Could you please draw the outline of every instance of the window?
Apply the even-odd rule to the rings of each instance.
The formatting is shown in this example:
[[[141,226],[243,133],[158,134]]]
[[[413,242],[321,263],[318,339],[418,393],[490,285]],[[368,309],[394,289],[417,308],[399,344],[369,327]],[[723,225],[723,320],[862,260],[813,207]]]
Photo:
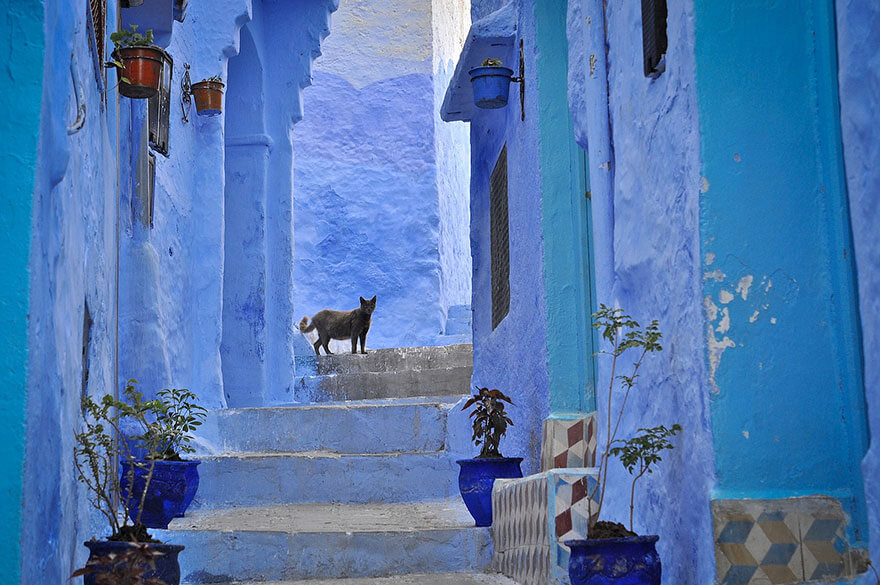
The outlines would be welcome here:
[[[106,0],[89,0],[89,7],[88,24],[90,35],[90,43],[92,50],[96,79],[99,90],[103,95],[106,80],[104,64],[106,56],[105,51],[106,27]]]
[[[163,61],[158,94],[149,100],[149,141],[152,148],[164,155],[168,155],[169,146],[171,95],[171,85],[173,73],[173,61],[169,55],[163,52]]]
[[[153,226],[154,206],[155,182],[156,166],[156,157],[151,151],[148,155],[149,170],[147,180],[147,190],[146,195],[147,199],[146,204],[146,224],[151,230]]]
[[[509,252],[508,180],[507,149],[506,143],[500,154],[490,178],[490,223],[492,322],[492,330],[496,328],[509,312],[510,302],[510,288],[509,275],[510,271]]]
[[[665,71],[665,59],[668,46],[667,29],[667,0],[641,0],[642,12],[643,45],[644,57],[644,70],[645,76],[655,78]]]

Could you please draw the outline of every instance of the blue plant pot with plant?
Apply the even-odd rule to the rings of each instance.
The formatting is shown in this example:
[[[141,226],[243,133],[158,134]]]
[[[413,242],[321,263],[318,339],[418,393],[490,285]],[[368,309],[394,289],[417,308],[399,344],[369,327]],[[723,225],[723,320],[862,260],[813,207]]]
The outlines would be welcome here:
[[[572,585],[661,585],[661,561],[655,547],[659,537],[654,535],[623,538],[576,540],[564,541],[571,550],[569,565],[569,575]]]
[[[99,585],[107,582],[98,578],[103,573],[110,573],[119,578],[119,583],[128,583],[132,582],[147,583],[157,581],[166,585],[179,585],[181,577],[178,555],[185,547],[181,545],[176,545],[157,543],[137,543],[113,541],[95,541],[84,542],[91,553],[85,569],[77,572],[83,576],[83,585]],[[133,581],[124,578],[139,575],[141,580]]]
[[[602,304],[597,312],[592,315],[594,328],[600,331],[602,339],[610,344],[610,348],[599,353],[612,357],[611,371],[622,372],[621,361],[629,361],[633,364],[631,372],[613,377],[610,381],[606,398],[608,422],[607,435],[602,440],[598,466],[599,478],[587,495],[593,505],[586,540],[568,540],[564,544],[570,548],[569,577],[572,585],[661,585],[661,561],[655,547],[659,537],[655,535],[640,536],[633,532],[636,484],[641,477],[653,473],[655,464],[661,462],[663,451],[673,448],[672,438],[682,430],[680,425],[639,428],[636,434],[627,439],[617,439],[629,395],[635,386],[643,361],[648,354],[661,351],[662,335],[656,320],[643,328],[620,308],[613,309]],[[633,478],[630,486],[629,529],[616,522],[597,521],[602,511],[607,482],[609,461],[613,457],[617,457]],[[611,411],[613,404],[618,404],[617,413]]]
[[[513,458],[503,457],[498,449],[501,437],[506,433],[508,426],[514,424],[505,411],[504,402],[513,404],[510,398],[497,389],[477,388],[477,392],[468,399],[462,410],[474,407],[469,416],[473,419],[473,434],[472,439],[477,446],[481,446],[481,453],[477,458],[457,460],[460,466],[459,483],[460,492],[464,503],[475,520],[476,526],[483,527],[492,525],[492,503],[491,498],[494,480],[504,478],[519,478],[523,477],[520,467],[523,458]]]
[[[514,74],[513,70],[502,66],[501,60],[490,58],[484,61],[482,66],[474,68],[469,71],[472,84],[475,106],[485,109],[494,109],[501,108],[507,105],[509,97],[509,88]]]
[[[134,463],[121,462],[121,490],[123,498],[130,498],[129,517],[135,522],[139,514],[142,523],[148,528],[166,529],[172,519],[183,516],[191,503],[198,487],[198,469],[199,461],[157,461],[153,462],[141,460]],[[143,500],[143,512],[140,506],[140,494],[144,493],[147,476],[153,463],[152,477]]]

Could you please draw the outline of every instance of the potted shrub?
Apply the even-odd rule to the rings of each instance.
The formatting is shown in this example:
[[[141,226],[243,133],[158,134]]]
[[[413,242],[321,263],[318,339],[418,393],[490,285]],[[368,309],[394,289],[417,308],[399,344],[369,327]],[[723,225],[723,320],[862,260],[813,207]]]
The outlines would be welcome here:
[[[655,535],[639,536],[632,532],[636,483],[645,475],[653,472],[654,465],[660,462],[662,451],[673,448],[670,439],[682,430],[678,424],[639,429],[637,435],[625,440],[616,438],[626,406],[628,398],[636,383],[640,369],[647,354],[663,350],[660,341],[662,336],[656,319],[645,328],[620,309],[613,309],[601,304],[599,311],[593,315],[593,326],[601,331],[601,337],[611,345],[611,350],[598,353],[611,356],[612,377],[608,390],[606,435],[598,466],[599,478],[589,494],[590,520],[587,539],[565,541],[570,550],[569,575],[572,585],[661,585],[661,562],[655,547],[659,537]],[[630,492],[629,529],[618,523],[598,520],[603,506],[609,461],[616,456],[633,476]],[[619,359],[634,352],[637,358],[629,375],[616,375]],[[620,408],[612,418],[612,396],[617,386]],[[599,497],[595,514],[591,504],[598,491]]]
[[[503,66],[501,60],[493,58],[488,58],[483,61],[482,66],[471,69],[469,73],[471,77],[475,106],[486,109],[496,109],[506,106],[508,102],[509,88],[514,72],[510,69]]]
[[[130,548],[120,553],[111,552],[104,556],[90,558],[84,567],[75,571],[70,578],[93,576],[97,585],[168,585],[163,581],[154,577],[148,577],[148,573],[156,570],[157,565],[156,560],[163,555],[148,543],[136,543]]]
[[[520,465],[522,458],[504,458],[499,451],[500,440],[506,433],[508,426],[513,424],[505,411],[504,402],[513,404],[510,398],[497,389],[479,388],[465,404],[462,410],[474,407],[469,416],[474,419],[472,425],[473,431],[472,440],[476,446],[481,446],[480,454],[476,458],[457,460],[460,466],[459,485],[461,495],[477,526],[490,526],[492,522],[492,510],[491,493],[496,478],[518,478],[523,477]]]
[[[74,461],[78,481],[84,483],[90,493],[89,502],[109,523],[109,536],[103,540],[93,539],[83,544],[90,550],[89,562],[80,574],[84,576],[84,585],[101,585],[105,583],[114,583],[115,573],[126,569],[141,570],[142,580],[156,579],[167,585],[179,585],[180,575],[178,556],[183,546],[162,543],[151,536],[142,522],[139,514],[130,515],[136,497],[145,498],[146,490],[139,494],[123,493],[117,467],[117,461],[133,463],[135,458],[130,442],[124,439],[123,428],[129,417],[145,418],[153,415],[162,404],[158,401],[144,401],[130,393],[130,383],[125,395],[133,404],[127,404],[117,400],[111,395],[105,395],[99,403],[87,396],[82,399],[83,427],[75,436]],[[153,553],[148,560],[130,551],[143,549],[145,543]],[[152,465],[144,478],[147,490],[152,478]]]
[[[160,83],[164,51],[160,47],[153,45],[153,30],[147,30],[144,35],[137,32],[138,25],[131,25],[130,30],[123,30],[112,33],[110,37],[115,47],[110,64],[116,67],[120,94],[126,97],[137,99],[151,98],[157,95]]]
[[[207,78],[191,86],[192,95],[194,96],[196,105],[197,113],[202,116],[214,116],[222,113],[222,108],[223,92],[225,85],[222,81],[220,75]]]
[[[134,388],[135,380],[130,380],[126,389],[126,396],[129,400],[119,408],[135,422],[138,434],[129,436],[134,445],[135,458],[121,462],[121,486],[123,497],[128,497],[130,492],[141,497],[134,497],[128,510],[129,516],[134,522],[136,518],[148,528],[166,529],[173,518],[183,516],[193,499],[198,488],[198,460],[186,460],[181,456],[195,452],[191,445],[192,433],[205,420],[206,410],[197,403],[198,397],[187,389],[164,389],[159,391],[154,410],[147,416],[141,416],[136,412],[137,404],[143,402],[142,395]]]

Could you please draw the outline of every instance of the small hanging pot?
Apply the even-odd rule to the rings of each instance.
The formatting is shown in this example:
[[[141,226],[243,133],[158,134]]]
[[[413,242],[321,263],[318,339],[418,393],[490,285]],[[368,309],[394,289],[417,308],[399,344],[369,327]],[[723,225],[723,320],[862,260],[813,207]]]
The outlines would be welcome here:
[[[202,116],[214,116],[219,115],[222,111],[223,93],[225,86],[224,82],[218,81],[204,80],[200,82],[192,84],[191,89],[196,105],[197,113]]]
[[[509,88],[514,73],[511,69],[500,66],[482,66],[474,68],[469,71],[473,88],[474,101],[476,106],[485,109],[496,109],[506,106],[508,102]]]
[[[112,55],[115,60],[122,63],[122,67],[117,67],[118,86],[120,94],[126,97],[134,99],[148,99],[157,95],[160,83],[164,52],[161,48],[154,46],[118,47]]]

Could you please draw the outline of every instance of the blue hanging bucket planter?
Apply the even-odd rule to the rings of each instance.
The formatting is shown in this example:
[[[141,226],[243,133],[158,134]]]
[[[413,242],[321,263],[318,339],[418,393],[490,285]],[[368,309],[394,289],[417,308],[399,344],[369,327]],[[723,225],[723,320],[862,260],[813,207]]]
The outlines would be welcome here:
[[[141,521],[148,528],[166,529],[172,519],[184,516],[186,510],[191,503],[198,488],[199,480],[197,468],[199,461],[166,461],[160,460],[155,462],[153,473],[146,496]],[[140,507],[140,497],[143,492],[148,472],[148,462],[142,462],[134,467],[134,489],[130,491],[129,462],[121,462],[121,496],[127,500],[132,493],[129,517],[135,523]]]
[[[459,478],[459,486],[461,495],[467,508],[475,520],[476,526],[483,527],[492,525],[492,504],[491,495],[495,479],[506,478],[519,478],[523,477],[520,465],[522,458],[496,457],[498,458],[479,458],[458,460],[457,462],[461,467]]]
[[[501,108],[507,105],[509,96],[509,89],[514,71],[508,68],[499,66],[482,66],[474,68],[469,71],[471,77],[475,106],[485,109],[494,109]]]
[[[569,574],[571,585],[661,585],[661,562],[655,546],[659,538],[656,534],[636,537],[582,540],[567,540],[564,544],[570,548]]]

